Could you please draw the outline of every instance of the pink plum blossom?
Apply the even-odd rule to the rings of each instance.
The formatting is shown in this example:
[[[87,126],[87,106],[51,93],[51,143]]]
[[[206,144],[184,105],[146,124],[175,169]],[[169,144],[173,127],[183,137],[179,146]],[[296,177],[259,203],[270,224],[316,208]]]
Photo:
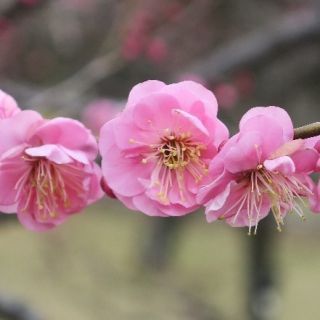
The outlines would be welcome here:
[[[309,196],[309,201],[311,210],[316,213],[320,213],[320,181],[318,177],[318,181],[313,187],[313,194]],[[319,177],[320,169],[320,136],[315,136],[317,137],[310,138],[306,140],[306,144],[310,147],[313,147],[318,153],[318,158],[316,166],[315,171]]]
[[[21,110],[18,106],[15,100],[9,95],[4,92],[5,91],[0,90],[0,122],[2,118],[3,119],[9,118],[20,112]]]
[[[317,184],[314,185],[313,189],[313,193],[309,198],[310,207],[312,211],[316,213],[320,213],[320,179]]]
[[[301,206],[303,202],[302,197],[307,197],[311,195],[313,186],[312,182],[308,175],[314,170],[318,156],[316,150],[307,146],[304,140],[293,140],[293,126],[290,118],[286,111],[278,107],[256,107],[247,112],[243,117],[240,123],[240,132],[231,138],[222,148],[218,156],[212,159],[209,170],[213,178],[209,184],[201,188],[197,198],[199,203],[205,203],[207,221],[211,222],[221,218],[233,226],[249,226],[249,235],[253,226],[255,234],[259,221],[271,211],[280,231],[284,215],[290,211],[294,211],[303,218],[303,212]]]
[[[220,144],[228,138],[228,131],[224,124],[217,119],[217,103],[213,94],[201,85],[191,81],[186,81],[168,85],[159,81],[147,81],[135,86],[130,93],[125,110],[117,117],[104,125],[101,130],[99,146],[102,159],[102,169],[103,175],[116,197],[130,209],[137,210],[152,216],[181,216],[196,210],[199,206],[196,202],[196,195],[202,183],[208,180],[208,162],[217,154]]]
[[[28,110],[21,112],[10,118],[0,121],[0,135],[7,138],[0,141],[0,206],[11,206],[10,212],[16,212],[20,221],[26,228],[37,231],[50,229],[64,222],[70,215],[79,211],[102,196],[100,185],[101,174],[97,165],[93,162],[97,154],[97,144],[95,139],[85,127],[78,121],[66,118],[57,118],[50,120],[45,120],[36,112]]]
[[[121,111],[122,104],[117,101],[110,99],[99,99],[90,103],[84,110],[81,116],[81,121],[85,124],[87,128],[91,129],[94,134],[98,135],[101,128],[103,124],[112,119]]]

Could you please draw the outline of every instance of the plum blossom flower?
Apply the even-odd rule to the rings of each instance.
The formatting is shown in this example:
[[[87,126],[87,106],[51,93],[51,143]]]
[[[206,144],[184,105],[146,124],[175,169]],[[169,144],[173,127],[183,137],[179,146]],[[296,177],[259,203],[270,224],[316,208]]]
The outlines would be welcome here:
[[[0,206],[11,206],[10,212],[15,211],[20,221],[26,228],[37,231],[50,229],[64,222],[70,215],[79,211],[102,196],[100,185],[101,174],[99,168],[93,161],[97,154],[97,144],[95,139],[88,130],[78,121],[66,118],[57,118],[50,120],[45,120],[36,112],[28,110],[21,112],[10,118],[2,120],[0,127],[0,135],[7,138],[0,141]]]
[[[134,87],[130,93],[125,110],[117,117],[104,125],[101,130],[99,145],[102,158],[102,167],[103,177],[107,181],[115,196],[129,208],[153,216],[179,216],[192,212],[200,206],[196,202],[196,195],[202,183],[209,179],[208,174],[208,162],[217,154],[220,144],[228,138],[228,131],[224,124],[217,119],[217,103],[213,94],[201,85],[191,81],[186,81],[168,85],[159,81],[147,81]]]
[[[213,177],[212,181],[201,189],[198,195],[198,201],[205,204],[207,221],[210,222],[221,219],[234,226],[249,226],[249,235],[253,226],[256,234],[258,222],[268,214],[271,209],[279,231],[283,222],[283,218],[287,212],[294,211],[303,218],[303,212],[301,206],[303,202],[303,197],[311,196],[313,186],[308,174],[314,170],[318,157],[316,150],[306,146],[304,140],[293,140],[293,126],[290,118],[286,111],[278,107],[257,107],[252,109],[244,115],[240,123],[240,132],[231,138],[222,148],[221,152],[211,161],[209,170]]]
[[[313,194],[310,195],[309,198],[310,207],[313,212],[318,213],[320,212],[320,181],[318,177],[318,181],[313,187]],[[315,170],[314,170],[317,175],[318,176],[319,176],[320,170],[320,136],[315,136],[317,137],[310,138],[306,140],[306,144],[310,147],[314,148],[318,153],[318,158]]]
[[[0,120],[3,119],[9,118],[20,112],[21,110],[18,106],[15,100],[9,95],[4,92],[5,91],[0,90]]]

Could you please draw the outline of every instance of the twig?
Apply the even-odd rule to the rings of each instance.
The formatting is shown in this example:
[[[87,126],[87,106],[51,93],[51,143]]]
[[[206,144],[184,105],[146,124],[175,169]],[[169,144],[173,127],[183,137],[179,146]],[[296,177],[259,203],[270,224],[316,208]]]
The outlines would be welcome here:
[[[318,136],[320,135],[320,122],[317,122],[313,123],[300,127],[294,129],[294,139],[304,139],[313,137]]]
[[[119,70],[123,66],[123,61],[119,58],[119,54],[113,51],[106,54],[96,57],[81,69],[70,77],[54,86],[44,90],[30,99],[26,101],[26,106],[34,108],[42,108],[48,105],[52,105],[53,100],[55,105],[58,105],[61,109],[67,106],[70,113],[70,109],[69,105],[72,106],[72,101],[77,101],[79,94],[82,94],[98,82],[103,79],[110,76]]]
[[[15,1],[12,5],[7,7],[3,12],[0,12],[0,16],[5,18],[9,20],[14,20],[19,19],[23,16],[40,8],[48,2],[48,0],[40,0],[34,5],[27,5],[20,1]]]
[[[274,53],[280,48],[295,45],[314,37],[320,35],[320,10],[318,6],[298,13],[292,13],[277,19],[272,19],[271,23],[262,27],[258,30],[236,40],[233,40],[228,44],[214,51],[211,55],[190,67],[184,71],[198,74],[211,81],[223,76],[227,73],[235,70],[246,65],[251,66]]]

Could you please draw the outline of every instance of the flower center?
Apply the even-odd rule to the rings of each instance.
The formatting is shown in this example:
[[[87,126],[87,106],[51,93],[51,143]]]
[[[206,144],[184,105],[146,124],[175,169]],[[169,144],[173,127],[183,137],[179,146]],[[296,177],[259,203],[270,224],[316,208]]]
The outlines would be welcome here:
[[[22,212],[24,211],[35,214],[40,221],[45,221],[51,218],[57,218],[61,212],[70,209],[74,204],[72,200],[80,200],[85,197],[85,191],[83,185],[83,179],[85,175],[81,167],[76,164],[57,164],[44,158],[24,156],[22,158],[30,164],[30,169],[27,175],[20,178],[16,185],[16,188],[20,188],[22,197],[20,204],[22,207]],[[77,195],[74,197],[69,195],[73,193]]]
[[[169,204],[168,194],[172,188],[177,187],[181,201],[184,202],[186,199],[186,175],[191,175],[192,179],[198,184],[208,172],[207,165],[201,158],[202,152],[206,147],[200,142],[193,141],[191,134],[187,133],[183,133],[177,134],[166,129],[158,144],[149,145],[150,151],[143,154],[142,162],[146,164],[153,160],[156,164],[151,179],[152,186],[158,186],[159,188],[158,196],[161,202],[165,204]]]
[[[245,173],[239,180],[239,185],[245,188],[245,191],[235,204],[239,206],[233,220],[234,224],[241,210],[245,208],[248,212],[249,228],[249,236],[251,233],[252,226],[255,225],[254,232],[256,235],[258,223],[260,219],[260,212],[264,201],[268,200],[271,205],[271,210],[277,225],[278,231],[281,231],[281,225],[284,225],[283,221],[284,213],[288,211],[294,211],[304,220],[303,210],[301,207],[304,203],[303,197],[307,196],[313,192],[304,184],[300,181],[299,177],[294,175],[286,176],[279,172],[273,172],[268,170],[261,164],[259,164],[256,169]]]
[[[199,161],[203,147],[201,144],[194,143],[185,135],[177,136],[173,135],[161,137],[161,142],[157,148],[158,152],[158,156],[162,161],[163,165],[171,169],[177,169],[186,167],[190,162],[195,162]],[[201,180],[201,176],[195,176],[195,179]]]

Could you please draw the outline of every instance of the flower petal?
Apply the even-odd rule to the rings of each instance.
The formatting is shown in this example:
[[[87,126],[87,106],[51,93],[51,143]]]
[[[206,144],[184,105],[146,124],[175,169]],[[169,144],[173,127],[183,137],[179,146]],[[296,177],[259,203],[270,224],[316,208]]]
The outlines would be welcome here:
[[[295,166],[294,162],[290,157],[286,156],[284,156],[271,160],[265,160],[263,164],[264,166],[267,170],[275,172],[276,171],[280,172],[284,175],[290,175],[294,173],[295,171]]]
[[[240,130],[241,132],[246,125],[247,121],[258,116],[266,117],[266,116],[270,118],[280,126],[282,127],[284,136],[288,140],[292,140],[293,138],[293,126],[292,121],[290,117],[286,111],[282,108],[274,106],[271,106],[267,107],[255,107],[251,109],[246,113],[245,113],[240,122]],[[268,128],[267,126],[263,126],[263,128]]]
[[[149,80],[144,82],[143,82],[134,86],[130,92],[128,99],[128,102],[126,108],[127,109],[134,105],[143,98],[154,92],[160,91],[164,86],[165,88],[166,84],[160,81],[154,80]]]
[[[59,164],[63,164],[72,162],[72,159],[56,145],[51,144],[47,144],[37,147],[27,148],[25,151],[26,154],[33,157],[44,157],[53,162]]]
[[[20,112],[21,112],[21,110],[18,106],[15,100],[9,95],[4,92],[5,91],[0,90],[0,119],[4,119],[9,118]]]
[[[41,140],[43,144],[59,144],[67,148],[81,151],[85,153],[89,160],[94,160],[97,155],[97,143],[95,138],[91,133],[89,129],[85,128],[83,124],[78,121],[72,119],[66,118],[54,118],[54,119],[47,121],[41,126],[37,129],[35,133],[35,137]]]

